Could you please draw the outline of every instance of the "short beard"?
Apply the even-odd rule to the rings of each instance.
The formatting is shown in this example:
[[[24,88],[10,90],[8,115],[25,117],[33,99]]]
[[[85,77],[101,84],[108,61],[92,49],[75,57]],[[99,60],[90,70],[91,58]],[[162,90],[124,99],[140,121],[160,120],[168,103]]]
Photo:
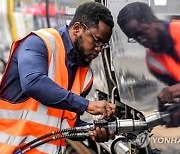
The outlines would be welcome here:
[[[78,66],[85,67],[89,66],[90,63],[91,62],[86,60],[86,56],[84,54],[83,49],[80,45],[82,41],[80,40],[82,40],[81,36],[77,38],[76,39],[74,43],[75,55],[76,63]]]

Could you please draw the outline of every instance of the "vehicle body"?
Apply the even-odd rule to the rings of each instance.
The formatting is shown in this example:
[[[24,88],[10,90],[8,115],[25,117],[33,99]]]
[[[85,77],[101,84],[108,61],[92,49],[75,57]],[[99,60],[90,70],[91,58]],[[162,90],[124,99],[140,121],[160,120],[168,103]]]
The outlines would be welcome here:
[[[115,26],[113,30],[113,34],[110,41],[111,46],[109,51],[102,52],[100,56],[92,63],[92,67],[94,71],[95,75],[94,90],[96,100],[99,99],[107,99],[118,105],[118,109],[121,111],[117,117],[121,119],[125,119],[129,118],[134,119],[139,119],[138,115],[142,113],[144,115],[148,114],[158,109],[158,101],[156,96],[161,89],[168,85],[166,85],[158,80],[148,71],[145,60],[145,48],[137,43],[128,43],[128,39],[125,35],[120,29],[117,23],[117,16],[121,8],[130,3],[137,1],[144,2],[148,4],[159,18],[164,20],[177,19],[180,17],[180,12],[178,8],[180,5],[180,1],[176,0],[170,1],[171,0],[163,1],[159,2],[154,0],[105,0],[100,2],[105,4],[109,8],[112,13],[115,22]],[[143,134],[145,134],[148,132],[140,132],[136,133],[132,132],[132,133],[123,134],[122,136],[118,136],[116,140],[120,139],[122,143],[118,141],[124,150],[128,148],[127,153],[156,153],[161,151],[154,148],[159,146],[155,145],[151,146],[151,143],[150,143],[143,147],[135,146],[139,143],[135,143],[137,138]],[[109,143],[103,143],[99,145],[107,150],[106,152],[112,153],[111,145],[115,145],[114,141],[110,141]],[[160,128],[159,131],[165,132],[174,130],[170,129],[164,129]],[[123,153],[120,148],[116,148],[115,153]],[[175,136],[180,135],[177,127]],[[177,148],[175,145],[171,147],[172,146],[166,145],[173,149]],[[149,131],[147,136],[150,137],[152,132]],[[165,148],[164,153],[170,149]],[[172,150],[173,151],[178,154],[178,150]],[[121,140],[123,135],[124,136],[124,140]],[[126,147],[125,149],[124,144]],[[148,137],[147,140],[148,143]]]

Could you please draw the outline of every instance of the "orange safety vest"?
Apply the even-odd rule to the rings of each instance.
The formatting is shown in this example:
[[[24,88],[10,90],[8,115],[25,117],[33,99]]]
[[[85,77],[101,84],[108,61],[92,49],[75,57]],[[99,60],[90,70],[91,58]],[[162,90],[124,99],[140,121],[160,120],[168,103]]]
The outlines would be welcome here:
[[[164,74],[168,75],[173,79],[178,82],[180,81],[180,63],[176,61],[170,56],[165,53],[156,53],[154,52],[150,49],[148,49],[146,56],[146,62],[148,67],[151,71],[156,73],[159,74]],[[180,22],[175,20],[170,23],[170,33],[173,39],[175,45],[174,46],[175,51],[179,58],[180,60]]]
[[[5,154],[12,154],[13,152],[19,145],[24,144],[50,132],[66,128],[73,127],[76,121],[77,117],[76,113],[65,110],[57,109],[45,106],[39,102],[32,98],[30,98],[23,102],[15,104],[4,100],[0,100],[0,153]],[[37,35],[43,40],[46,45],[48,52],[48,66],[49,64],[48,73],[48,77],[50,78],[60,86],[67,90],[68,84],[68,72],[65,63],[65,51],[61,36],[59,34],[55,29],[50,28],[40,29],[41,30],[30,32]],[[79,95],[91,85],[93,80],[93,77],[91,69],[87,67],[79,67],[76,74],[75,79],[73,83],[71,91]],[[61,148],[62,153],[65,149],[65,143],[63,139],[62,140],[54,141],[44,144],[28,152],[33,154],[36,153],[45,153],[52,154],[57,153],[58,147],[62,147]],[[11,48],[11,52],[9,62],[15,50],[22,41],[24,39],[14,42]],[[7,66],[5,70],[5,74],[8,68],[8,64]]]

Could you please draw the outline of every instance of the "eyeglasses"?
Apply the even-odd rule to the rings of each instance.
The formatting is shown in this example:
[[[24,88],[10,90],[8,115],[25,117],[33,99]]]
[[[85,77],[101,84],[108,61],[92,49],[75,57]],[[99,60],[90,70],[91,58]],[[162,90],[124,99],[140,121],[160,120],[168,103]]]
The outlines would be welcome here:
[[[142,29],[138,32],[137,32],[135,37],[132,37],[128,38],[128,43],[135,43],[140,42],[144,39],[147,39],[147,37],[149,34],[148,33],[149,27],[147,27],[147,24],[144,24],[144,26],[140,28]]]
[[[127,42],[130,43],[137,43],[137,41],[133,38],[128,38]]]
[[[81,23],[86,29],[87,30],[89,31],[94,40],[95,46],[100,47],[103,49],[106,49],[110,47],[109,43],[105,42],[105,43],[101,41],[95,36],[91,30],[89,30],[89,28],[86,24],[82,23]]]

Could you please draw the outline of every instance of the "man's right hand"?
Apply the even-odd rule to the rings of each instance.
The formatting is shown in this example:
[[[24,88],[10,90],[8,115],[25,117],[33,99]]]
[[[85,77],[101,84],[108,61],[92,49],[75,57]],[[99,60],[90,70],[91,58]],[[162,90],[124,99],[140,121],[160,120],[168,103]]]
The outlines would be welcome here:
[[[165,103],[163,104],[170,103],[174,103],[172,102],[177,103],[175,102],[180,103],[180,83],[177,83],[177,84],[167,87],[161,90],[161,91],[158,95],[157,97],[160,103]]]
[[[100,101],[89,101],[89,103],[86,110],[87,112],[93,115],[101,115],[99,114],[103,115],[99,118],[101,119],[105,119],[103,118],[109,117],[114,115],[116,111],[116,105],[108,102],[104,100]]]

